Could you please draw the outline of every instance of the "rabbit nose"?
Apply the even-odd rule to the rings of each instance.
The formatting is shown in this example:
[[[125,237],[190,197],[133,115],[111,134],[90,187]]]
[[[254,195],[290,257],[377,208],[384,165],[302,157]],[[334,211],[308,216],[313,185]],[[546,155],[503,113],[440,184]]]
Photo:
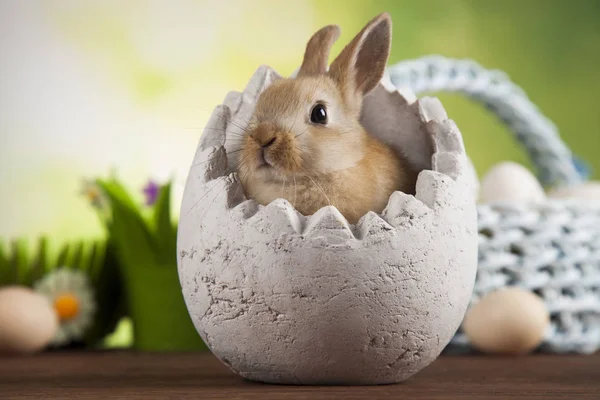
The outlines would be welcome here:
[[[276,141],[276,137],[272,137],[269,141],[268,139],[265,143],[260,144],[262,149],[265,149],[269,147]]]
[[[256,129],[253,133],[252,137],[256,142],[263,150],[269,147],[274,144],[277,139],[277,134],[278,130],[276,126],[270,123],[261,123]]]

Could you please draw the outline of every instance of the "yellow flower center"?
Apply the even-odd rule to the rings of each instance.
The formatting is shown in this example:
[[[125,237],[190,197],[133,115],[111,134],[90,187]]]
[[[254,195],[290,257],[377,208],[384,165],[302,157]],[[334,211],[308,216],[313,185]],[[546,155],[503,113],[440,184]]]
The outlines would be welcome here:
[[[93,202],[97,200],[100,196],[100,191],[96,188],[88,188],[86,192],[86,196],[88,197],[89,201]]]
[[[79,306],[80,306],[78,298],[74,295],[69,293],[65,293],[56,297],[54,301],[54,307],[61,321],[69,320],[77,316],[79,311]]]

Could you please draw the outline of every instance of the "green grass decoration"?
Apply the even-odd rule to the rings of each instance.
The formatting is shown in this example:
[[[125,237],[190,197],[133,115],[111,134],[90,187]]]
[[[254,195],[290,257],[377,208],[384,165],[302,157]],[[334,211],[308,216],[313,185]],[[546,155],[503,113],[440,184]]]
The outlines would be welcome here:
[[[160,186],[157,196],[153,204],[146,206],[137,205],[115,177],[109,179],[95,181],[106,198],[110,208],[109,216],[101,218],[115,247],[127,300],[127,307],[134,329],[134,347],[139,350],[158,351],[178,351],[207,349],[193,325],[184,302],[177,270],[176,249],[177,229],[171,218],[170,209],[171,183]]]
[[[124,314],[119,272],[113,246],[105,240],[79,241],[64,244],[55,252],[51,251],[48,237],[40,237],[36,246],[30,246],[25,239],[16,239],[6,243],[0,241],[0,287],[12,285],[19,285],[30,287],[47,274],[60,267],[79,270],[85,273],[93,289],[97,308],[94,317],[94,323],[86,334],[81,343],[87,346],[94,347],[100,344],[103,338],[108,334],[113,331],[118,321]]]

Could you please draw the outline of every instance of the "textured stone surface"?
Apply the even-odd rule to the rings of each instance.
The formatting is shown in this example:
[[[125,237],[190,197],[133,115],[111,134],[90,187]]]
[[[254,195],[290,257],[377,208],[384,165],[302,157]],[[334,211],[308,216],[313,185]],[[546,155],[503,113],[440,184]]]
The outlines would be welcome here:
[[[377,384],[403,381],[426,366],[437,357],[459,327],[470,299],[476,273],[477,253],[476,210],[472,193],[472,181],[460,133],[437,99],[407,100],[401,95],[382,86],[366,99],[364,120],[372,133],[400,149],[410,142],[413,163],[426,169],[419,174],[416,197],[395,192],[382,214],[368,213],[355,225],[350,225],[334,207],[325,207],[311,216],[302,216],[285,200],[279,199],[265,207],[245,198],[235,170],[236,141],[224,140],[230,129],[238,129],[252,112],[253,99],[268,85],[276,74],[267,67],[260,67],[244,93],[229,93],[224,105],[218,106],[204,133],[188,178],[181,211],[178,239],[179,274],[186,303],[197,330],[213,352],[235,372],[248,379],[276,383],[317,384]],[[377,120],[370,115],[383,109],[397,117]],[[402,129],[393,131],[392,124]]]

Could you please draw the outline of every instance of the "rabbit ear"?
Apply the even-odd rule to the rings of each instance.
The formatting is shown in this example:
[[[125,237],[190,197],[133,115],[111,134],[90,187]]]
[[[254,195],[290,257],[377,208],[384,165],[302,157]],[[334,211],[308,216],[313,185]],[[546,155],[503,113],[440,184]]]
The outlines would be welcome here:
[[[330,50],[333,44],[338,38],[340,34],[340,28],[336,25],[328,25],[318,31],[312,36],[307,45],[302,65],[298,73],[298,76],[306,76],[323,74],[326,72]]]
[[[369,22],[363,29],[342,51],[330,66],[329,74],[338,84],[340,88],[345,95],[353,96],[357,94],[364,96],[377,86],[383,76],[390,52],[391,44],[391,20],[389,14],[382,13]]]

